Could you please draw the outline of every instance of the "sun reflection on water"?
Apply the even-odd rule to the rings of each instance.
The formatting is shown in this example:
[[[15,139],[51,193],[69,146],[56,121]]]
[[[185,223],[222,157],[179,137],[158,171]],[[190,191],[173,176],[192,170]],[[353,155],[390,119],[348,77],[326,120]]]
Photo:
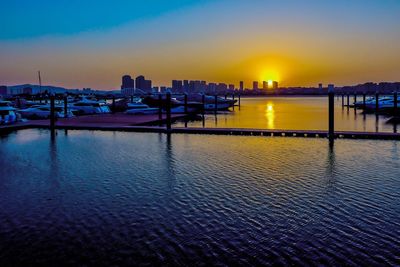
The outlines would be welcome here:
[[[274,106],[272,102],[268,102],[266,106],[265,115],[265,116],[267,120],[267,125],[269,129],[274,129],[275,127],[275,113]]]

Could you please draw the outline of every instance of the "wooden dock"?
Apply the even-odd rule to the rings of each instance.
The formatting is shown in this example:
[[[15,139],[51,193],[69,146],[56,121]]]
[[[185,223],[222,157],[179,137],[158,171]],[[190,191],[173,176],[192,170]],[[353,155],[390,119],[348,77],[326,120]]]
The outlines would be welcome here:
[[[283,137],[319,138],[328,138],[328,131],[286,130],[251,129],[223,128],[191,128],[175,127],[168,131],[166,127],[135,125],[123,125],[116,123],[61,123],[58,121],[55,126],[56,129],[73,130],[84,130],[107,131],[141,132],[175,134],[195,134],[218,135],[248,136]],[[400,140],[400,133],[368,132],[335,131],[335,138],[340,139],[363,139],[386,140]],[[21,123],[16,125],[2,126],[0,128],[0,133],[26,129],[42,128],[43,129],[51,129],[48,120],[47,123]]]

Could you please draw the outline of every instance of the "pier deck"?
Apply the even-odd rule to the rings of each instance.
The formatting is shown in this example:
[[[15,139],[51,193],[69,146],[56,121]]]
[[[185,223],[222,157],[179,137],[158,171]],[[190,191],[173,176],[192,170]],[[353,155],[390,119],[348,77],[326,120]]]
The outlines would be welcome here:
[[[101,121],[100,118],[92,119],[83,119],[79,120],[61,119],[56,123],[55,129],[76,130],[87,130],[110,131],[141,132],[166,133],[189,134],[227,135],[244,136],[266,136],[289,137],[328,138],[328,132],[315,130],[280,130],[258,129],[216,128],[191,128],[175,127],[168,131],[165,127],[151,126],[144,126],[143,123],[153,123],[158,121],[158,116],[156,121],[150,120],[150,116],[147,120],[143,118],[136,120],[136,124],[129,120],[125,122],[122,117],[119,121],[112,121],[112,115],[107,122]],[[341,139],[365,139],[388,140],[400,140],[400,133],[374,132],[362,132],[340,131],[335,131],[335,137]],[[48,121],[33,121],[6,126],[0,126],[0,133],[25,129],[40,128],[50,129]],[[181,116],[175,116],[176,120]]]

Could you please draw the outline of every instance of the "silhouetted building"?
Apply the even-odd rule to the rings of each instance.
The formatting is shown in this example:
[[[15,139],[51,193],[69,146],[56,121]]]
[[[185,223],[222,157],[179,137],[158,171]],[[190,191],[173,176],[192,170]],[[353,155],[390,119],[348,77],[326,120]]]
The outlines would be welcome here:
[[[239,88],[240,92],[243,92],[244,88],[244,83],[245,82],[241,81],[240,82]]]
[[[274,90],[278,89],[278,82],[277,81],[273,81],[272,83],[272,87]]]
[[[152,84],[151,80],[146,80],[144,76],[142,75],[138,76],[137,76],[135,80],[136,85],[135,88],[140,89],[144,91],[151,92],[152,90]]]
[[[130,75],[124,75],[122,78],[122,82],[121,89],[130,88],[135,88],[135,82],[131,77]]]
[[[7,95],[8,93],[7,86],[0,86],[0,95]]]
[[[180,80],[173,80],[172,83],[172,91],[175,92],[183,92],[183,82]]]
[[[267,81],[263,81],[263,89],[266,90],[268,89],[268,82]]]
[[[257,81],[253,81],[253,90],[258,90],[258,82]]]
[[[234,84],[229,84],[228,88],[230,91],[234,91],[235,89],[235,88]]]
[[[145,77],[141,75],[139,76],[137,76],[135,80],[136,88],[140,89],[144,89],[145,85]]]
[[[228,88],[226,84],[224,83],[220,83],[217,85],[216,92],[218,94],[222,94],[226,92]]]
[[[189,92],[189,81],[188,80],[184,80],[183,83],[183,91],[185,92]]]

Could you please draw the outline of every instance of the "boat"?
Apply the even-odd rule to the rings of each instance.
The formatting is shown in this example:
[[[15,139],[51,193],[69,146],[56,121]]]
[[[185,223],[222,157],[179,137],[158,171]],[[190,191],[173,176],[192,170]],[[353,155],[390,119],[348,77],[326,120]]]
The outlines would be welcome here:
[[[76,102],[73,102],[68,105],[71,108],[75,109],[77,113],[77,114],[81,115],[96,114],[111,113],[110,107],[104,102],[102,101],[97,101],[89,98],[85,96],[79,96]]]
[[[47,104],[48,105],[35,105],[25,109],[21,109],[18,111],[21,115],[22,117],[32,119],[46,119],[50,118],[51,111],[51,107]],[[55,106],[55,116],[58,118],[63,118],[65,117],[64,112],[64,110],[62,106]],[[73,117],[74,115],[72,111],[73,110],[68,110],[66,118],[67,117]]]
[[[188,100],[188,101],[192,102],[203,103],[204,100],[204,109],[209,111],[210,110],[215,110],[215,100],[216,102],[215,96],[199,94],[192,94],[187,96]],[[232,107],[236,104],[237,100],[229,99],[225,99],[221,97],[217,96],[217,110],[226,110]],[[178,100],[183,101],[184,97],[185,96],[181,96],[177,97]]]
[[[18,118],[16,111],[16,109],[11,106],[9,101],[0,101],[0,124],[11,124],[16,122]]]
[[[156,114],[159,112],[159,108],[151,108],[148,106],[144,104],[142,104],[135,106],[131,105],[129,109],[125,111],[126,114],[135,115],[145,115]]]

